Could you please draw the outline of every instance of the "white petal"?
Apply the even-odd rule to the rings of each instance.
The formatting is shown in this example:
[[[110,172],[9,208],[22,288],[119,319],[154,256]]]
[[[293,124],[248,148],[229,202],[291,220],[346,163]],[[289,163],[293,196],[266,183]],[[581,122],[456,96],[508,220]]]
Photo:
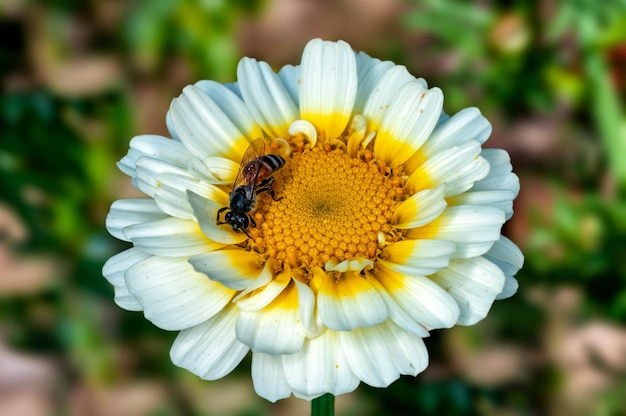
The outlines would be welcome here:
[[[475,141],[482,145],[485,142],[491,133],[492,129],[491,125],[487,119],[483,116],[477,108],[472,107],[463,109],[451,117],[440,117],[438,124],[428,139],[415,155],[408,160],[405,166],[408,172],[412,172],[426,160],[443,151],[448,148],[461,145],[469,141]]]
[[[440,89],[435,88],[425,91],[420,83],[415,80],[402,86],[388,109],[377,133],[374,145],[374,155],[384,160],[392,166],[398,166],[408,160],[411,155],[417,151],[430,135],[434,128],[442,110],[443,100],[443,95]]]
[[[369,283],[365,277],[356,272],[347,272],[342,274],[340,278],[336,280],[331,272],[322,281],[318,293],[318,306],[321,319],[328,328],[336,330],[350,330],[358,327],[374,325],[385,321],[388,317],[386,305],[374,287]]]
[[[231,249],[229,250],[220,250],[197,255],[190,258],[189,262],[195,270],[209,277],[209,279],[219,282],[229,288],[236,290],[243,290],[254,282],[261,273],[263,269],[263,263],[261,257],[254,253],[240,249]]]
[[[397,66],[392,61],[382,61],[379,59],[373,58],[363,52],[356,53],[356,63],[357,75],[359,79],[359,88],[356,94],[356,99],[354,105],[354,114],[365,114],[365,107],[372,94],[380,94],[386,92],[390,88],[382,87],[382,88],[376,86],[382,86],[381,81],[391,69]],[[374,109],[379,107],[372,104],[370,112]],[[409,76],[407,80],[414,78],[406,71]],[[390,100],[388,100],[383,104],[388,104]],[[378,119],[382,121],[382,116]]]
[[[386,387],[402,375],[408,375],[415,376],[426,368],[428,364],[428,354],[422,338],[412,334],[397,326],[391,321],[380,325],[364,328],[359,328],[349,332],[343,331],[339,333],[339,338],[351,368],[355,375],[370,386],[377,387]]]
[[[311,400],[326,393],[330,393],[336,396],[354,391],[358,387],[359,381],[350,368],[340,344],[336,332],[327,329],[320,337],[306,340],[301,350],[294,354],[281,356],[286,379],[295,396],[302,399]]]
[[[274,301],[278,296],[282,294],[292,280],[291,271],[288,266],[286,268],[271,279],[268,284],[263,287],[253,291],[249,291],[250,287],[256,286],[258,281],[263,280],[263,276],[268,273],[271,273],[271,268],[268,260],[263,271],[259,276],[245,291],[248,292],[252,292],[247,296],[242,296],[237,299],[237,305],[241,310],[249,312],[253,311],[257,311],[265,307]]]
[[[430,278],[448,292],[458,303],[460,310],[458,325],[473,325],[485,317],[497,295],[502,292],[505,280],[503,272],[493,263],[481,257],[456,260],[451,261],[448,268],[440,271]]]
[[[357,95],[357,103],[364,100],[360,111],[354,110],[358,115],[361,111],[368,121],[368,127],[369,131],[375,130],[379,129],[392,103],[396,98],[401,89],[407,84],[416,81],[414,77],[410,74],[404,66],[397,66],[390,62],[379,62],[367,68],[359,69],[359,81],[363,80],[364,85],[359,84],[359,91]],[[420,92],[426,91],[422,84],[416,83],[414,89]],[[365,73],[360,72],[367,70]]]
[[[203,233],[211,240],[226,244],[237,244],[242,242],[248,238],[244,233],[235,232],[229,224],[221,225],[217,225],[217,219],[219,210],[228,206],[227,198],[225,193],[221,191],[219,197],[217,193],[211,198],[206,198],[201,196],[194,192],[189,191],[186,196],[196,219]],[[223,213],[220,221],[224,220]]]
[[[243,58],[239,63],[237,70],[237,76],[242,95],[255,120],[273,137],[288,138],[288,126],[298,117],[298,110],[290,95],[278,76],[266,62],[259,62],[250,58]]]
[[[124,229],[124,234],[128,240],[133,242],[134,245],[151,254],[159,256],[172,257],[190,256],[218,249],[224,246],[224,244],[215,242],[208,239],[201,231],[197,223],[192,220],[185,220],[171,217],[168,218],[146,223],[131,225]]]
[[[291,65],[284,65],[277,74],[290,96],[294,104],[299,103],[299,95],[300,73],[300,67]]]
[[[131,225],[155,221],[161,219],[168,218],[168,215],[162,212],[158,207],[153,199],[145,198],[139,199],[123,199],[114,201],[106,218],[106,229],[111,235],[120,240],[129,241],[125,236],[122,229]]]
[[[310,338],[312,338],[319,335],[322,326],[317,322],[315,306],[315,295],[312,289],[306,284],[294,279],[296,285],[298,290],[299,307],[301,323],[305,331],[305,335]]]
[[[315,125],[327,140],[331,140],[339,136],[349,123],[357,91],[357,77],[355,55],[349,45],[343,41],[331,42],[314,39],[307,44],[304,50],[301,64],[300,109],[301,118],[309,121]]]
[[[456,250],[451,258],[466,258],[479,256],[487,252],[500,237],[500,231],[505,219],[504,212],[497,207],[485,206],[474,206],[465,205],[448,207],[436,220],[420,228],[410,230],[407,234],[407,238],[420,239],[433,239],[448,240],[456,243]]]
[[[413,276],[427,276],[434,273],[443,268],[447,267],[450,260],[451,256],[455,251],[456,247],[453,242],[444,240],[405,240],[392,243],[383,250],[382,258],[379,262],[389,268],[401,273]]]
[[[271,402],[275,402],[280,399],[286,398],[291,395],[291,390],[285,376],[282,363],[282,358],[279,356],[275,356],[259,353],[252,353],[252,359],[251,372],[254,388],[257,394]]]
[[[434,187],[442,183],[446,184],[445,197],[457,195],[471,188],[474,183],[486,177],[489,172],[490,167],[488,162],[480,156],[481,150],[479,142],[469,141],[460,146],[449,148],[437,154],[421,165],[409,176],[405,186],[416,191]]]
[[[148,259],[150,255],[137,248],[133,247],[118,254],[107,260],[103,267],[102,274],[114,288],[115,297],[114,300],[117,305],[124,309],[132,311],[139,311],[143,310],[141,303],[128,290],[124,277],[126,271],[135,264]]]
[[[206,380],[215,380],[223,377],[231,372],[243,359],[249,350],[249,348],[237,340],[235,333],[235,324],[238,312],[236,307],[230,306],[209,320],[182,332],[177,337],[170,352],[170,356],[173,363],[178,366],[184,368]]]
[[[389,318],[395,323],[402,328],[421,338],[430,336],[428,330],[418,322],[413,319],[403,308],[398,305],[372,273],[366,271],[365,275],[369,282],[375,287],[379,294],[383,299],[387,307]]]
[[[295,284],[291,284],[270,304],[259,310],[251,312],[241,311],[237,320],[236,333],[239,340],[250,347],[253,352],[265,353],[275,355],[296,353],[302,346],[304,341],[304,331],[299,324],[298,294]]]
[[[231,184],[235,181],[240,165],[240,164],[228,159],[220,157],[209,157],[202,159],[195,157],[188,159],[187,168],[192,175],[205,180],[211,184]]]
[[[208,319],[220,311],[232,299],[234,292],[213,281],[207,279],[205,275],[195,272],[184,258],[150,257],[130,267],[125,274],[125,279],[128,289],[143,305],[145,317],[159,327],[168,330],[178,330],[188,328]]]
[[[447,205],[444,194],[446,187],[444,183],[432,189],[424,189],[414,194],[409,198],[402,202],[396,209],[394,213],[396,221],[395,227],[401,229],[406,229],[420,227],[431,222],[435,219],[443,212]]]
[[[200,158],[211,156],[222,156],[235,161],[240,161],[249,145],[249,140],[235,125],[213,100],[198,87],[190,85],[184,88],[182,95],[172,101],[169,112],[172,125],[178,136],[191,153]]]
[[[141,135],[133,138],[130,142],[130,147],[128,153],[117,164],[120,170],[132,178],[136,177],[136,162],[140,157],[147,156],[181,168],[185,167],[187,159],[192,156],[181,142],[156,135]]]
[[[515,294],[519,285],[517,281],[514,277],[523,265],[524,257],[521,251],[512,241],[502,235],[499,240],[495,242],[491,249],[483,256],[498,266],[503,272],[506,279],[503,290],[496,298],[497,300],[507,298]]]
[[[509,190],[506,189],[502,190],[468,191],[456,196],[452,197],[447,200],[449,205],[454,206],[466,205],[483,206],[492,206],[501,209],[505,214],[505,218],[507,219],[511,217],[513,213],[513,199],[515,198],[515,194]]]
[[[221,109],[237,128],[240,132],[251,140],[263,136],[262,130],[258,124],[254,119],[248,108],[244,102],[239,96],[222,84],[215,81],[207,80],[196,82],[195,86],[210,97],[220,109]]]
[[[510,190],[517,197],[520,188],[519,179],[512,171],[512,167],[510,162],[510,158],[507,152],[501,149],[484,149],[481,155],[484,159],[488,161],[490,165],[490,173],[483,179],[476,182],[472,188],[473,191],[498,190]]]
[[[394,271],[383,266],[379,269],[375,275],[384,288],[399,306],[417,322],[427,329],[450,328],[457,322],[459,314],[459,307],[453,298],[439,286],[428,278],[416,276],[408,276]]]

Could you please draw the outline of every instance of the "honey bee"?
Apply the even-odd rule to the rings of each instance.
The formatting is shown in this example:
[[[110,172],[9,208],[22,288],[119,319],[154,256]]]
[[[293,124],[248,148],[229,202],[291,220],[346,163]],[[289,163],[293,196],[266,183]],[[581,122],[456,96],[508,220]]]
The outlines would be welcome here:
[[[259,138],[251,143],[245,153],[231,191],[229,195],[229,206],[218,209],[216,225],[229,224],[235,232],[243,231],[250,238],[247,229],[250,224],[256,227],[256,223],[250,214],[256,207],[257,195],[267,191],[274,200],[278,200],[273,189],[274,177],[271,175],[285,165],[285,159],[277,154],[265,153],[265,139]],[[224,217],[224,221],[220,220],[221,213],[228,210]]]

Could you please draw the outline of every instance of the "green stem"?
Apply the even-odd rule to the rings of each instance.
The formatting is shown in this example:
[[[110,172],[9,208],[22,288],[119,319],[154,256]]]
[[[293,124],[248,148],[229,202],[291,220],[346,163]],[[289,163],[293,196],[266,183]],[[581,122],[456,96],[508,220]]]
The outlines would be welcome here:
[[[317,398],[312,400],[311,404],[312,408],[311,415],[314,416],[334,416],[334,402],[335,396],[329,393],[327,393]]]

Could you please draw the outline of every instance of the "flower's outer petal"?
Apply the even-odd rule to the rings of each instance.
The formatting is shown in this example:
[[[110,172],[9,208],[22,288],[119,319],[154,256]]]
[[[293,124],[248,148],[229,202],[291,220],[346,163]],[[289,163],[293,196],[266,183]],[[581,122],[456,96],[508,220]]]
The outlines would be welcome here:
[[[366,118],[368,122],[368,131],[378,131],[383,123],[385,117],[399,93],[408,83],[415,82],[414,89],[416,93],[426,91],[423,85],[416,81],[414,77],[410,74],[404,66],[400,66],[392,65],[389,69],[385,64],[385,62],[381,62],[377,65],[373,65],[364,78],[365,85],[366,89],[362,89],[360,83],[356,101],[366,100],[362,107],[362,113]],[[369,84],[375,84],[370,87]]]
[[[244,100],[257,123],[272,136],[285,138],[289,137],[288,128],[291,123],[298,118],[298,109],[279,77],[266,62],[244,57],[239,63],[237,70],[237,76]]]
[[[281,356],[276,356],[260,353],[253,353],[252,357],[251,372],[254,388],[257,394],[271,402],[275,402],[280,399],[286,398],[291,395],[291,390],[285,376]]]
[[[457,325],[472,325],[483,319],[487,314],[497,295],[502,292],[505,280],[504,272],[493,263],[482,257],[474,257],[476,258],[452,260],[448,268],[439,271],[430,278],[449,293],[459,304],[460,313]]]
[[[336,396],[354,391],[358,387],[359,381],[350,368],[346,358],[346,354],[341,347],[336,331],[326,330],[322,335],[312,339],[307,339],[302,347],[297,353],[281,356],[286,379],[295,396],[305,400],[311,400],[326,393],[330,393]]]
[[[457,195],[471,188],[474,183],[486,177],[490,169],[489,163],[480,156],[481,150],[480,144],[475,141],[469,141],[462,145],[453,147],[440,152],[418,167],[409,177],[404,186],[415,191],[432,188],[442,183],[446,184],[445,197]]]
[[[350,46],[343,41],[335,42],[323,41],[319,39],[314,39],[308,43],[304,50],[301,64],[300,109],[301,118],[309,121],[317,127],[320,134],[329,140],[339,137],[349,123],[357,90],[357,77],[355,55]]]
[[[213,100],[198,87],[190,85],[184,88],[183,93],[172,101],[169,112],[171,118],[172,128],[176,131],[177,135],[191,153],[196,156],[202,158],[210,156],[222,156],[235,161],[240,161],[248,147],[250,142]]]
[[[393,243],[383,249],[382,258],[379,262],[389,268],[401,273],[413,276],[427,276],[432,274],[443,268],[447,267],[451,257],[456,248],[455,243],[451,241],[429,239],[427,240],[404,240]]]
[[[449,205],[454,206],[470,205],[479,206],[490,206],[500,208],[505,214],[505,218],[507,219],[511,217],[513,212],[513,200],[516,196],[512,191],[504,189],[505,190],[473,191],[468,191],[456,196],[449,198],[447,201]]]
[[[130,225],[124,229],[124,236],[136,246],[149,253],[154,255],[168,257],[179,257],[190,256],[222,248],[224,244],[215,242],[210,240],[204,235],[195,221],[191,220],[185,220],[171,217],[164,219],[140,224]]]
[[[395,301],[384,288],[375,276],[371,273],[366,271],[365,275],[368,280],[376,289],[384,301],[387,307],[389,318],[395,323],[402,328],[421,338],[428,337],[429,333],[427,329],[418,322],[416,321],[399,305]]]
[[[347,331],[339,331],[339,340],[344,351],[349,351],[346,357],[352,370],[359,379],[371,386],[385,388],[402,375],[408,375],[415,376],[426,368],[428,364],[428,354],[422,338],[402,329],[390,321],[389,321],[379,325]]]
[[[228,184],[232,184],[235,180],[240,167],[240,164],[226,158],[214,156],[202,159],[194,157],[190,158],[187,164],[187,168],[191,174],[198,177],[198,179],[203,179],[212,184],[218,184],[223,185]]]
[[[463,109],[451,117],[441,117],[431,135],[421,148],[405,163],[405,172],[411,173],[428,159],[448,148],[461,145],[469,141],[475,141],[482,145],[485,142],[491,133],[492,129],[491,125],[487,119],[483,116],[477,108],[473,107]]]
[[[228,205],[226,194],[221,191],[220,195],[214,193],[213,198],[206,198],[192,191],[188,191],[186,197],[193,211],[195,218],[204,234],[210,239],[214,241],[226,244],[237,244],[243,242],[248,237],[243,233],[235,232],[229,224],[217,225],[218,211]],[[224,221],[224,213],[219,220]]]
[[[444,195],[446,188],[444,183],[432,189],[425,189],[416,193],[398,205],[394,213],[396,222],[395,227],[401,229],[406,229],[420,227],[431,222],[435,219],[443,212],[447,205]]]
[[[243,359],[250,349],[236,338],[235,327],[238,311],[236,307],[232,305],[225,308],[219,313],[208,320],[191,328],[181,331],[177,337],[170,351],[170,358],[174,364],[191,372],[206,380],[215,380],[223,377],[231,372]]]
[[[502,270],[506,279],[503,290],[496,298],[498,300],[510,297],[516,292],[519,285],[517,281],[514,277],[523,265],[524,257],[521,251],[512,241],[502,235],[500,238],[484,256],[488,260],[492,262]]]
[[[196,83],[195,85],[212,99],[215,103],[226,115],[233,123],[241,133],[251,140],[253,140],[258,137],[263,137],[263,133],[261,128],[255,120],[243,100],[236,94],[227,88],[223,84],[210,80],[203,80]]]
[[[124,277],[125,271],[134,265],[151,257],[150,255],[137,248],[133,247],[113,256],[107,260],[103,267],[103,275],[114,288],[115,295],[114,300],[117,305],[124,309],[132,311],[142,311],[143,307],[136,297],[129,292]]]
[[[206,253],[194,256],[189,259],[189,262],[197,272],[202,273],[210,279],[216,281],[229,288],[235,290],[243,290],[255,281],[263,270],[263,261],[257,254],[241,249],[226,249]]]
[[[421,83],[413,81],[402,86],[387,111],[378,131],[374,145],[374,155],[394,167],[398,166],[406,162],[411,155],[416,152],[427,139],[434,128],[442,110],[443,100],[443,95],[440,89],[434,88],[425,91]]]
[[[143,305],[145,317],[159,327],[168,330],[179,330],[192,327],[210,318],[220,311],[232,299],[234,292],[213,281],[207,279],[205,275],[195,272],[184,258],[167,258],[154,256],[137,263],[129,268],[124,276],[128,289]]]
[[[344,272],[338,280],[334,278],[333,273],[327,274],[319,288],[318,301],[319,314],[324,324],[329,328],[335,330],[351,330],[358,327],[374,325],[385,321],[388,316],[385,303],[376,290],[365,277],[356,272]]]
[[[453,241],[456,245],[456,250],[451,258],[466,258],[480,256],[487,252],[500,237],[500,230],[505,221],[504,211],[496,207],[486,206],[473,206],[466,205],[449,207],[436,219],[423,227],[410,230],[407,234],[407,238],[420,239],[436,239]]]
[[[278,75],[285,88],[289,94],[294,104],[299,104],[299,95],[300,73],[300,66],[286,65],[279,70]]]
[[[417,322],[424,326],[427,330],[452,327],[457,322],[459,315],[459,307],[453,298],[439,286],[428,278],[402,274],[382,266],[376,273],[377,279],[398,305],[402,308]]]
[[[137,162],[137,178],[139,189],[153,198],[161,210],[173,217],[189,219],[194,219],[193,211],[187,199],[187,191],[190,190],[207,198],[221,202],[227,202],[227,196],[217,187],[195,177],[185,170],[152,158],[142,157]]]
[[[136,178],[136,163],[139,158],[146,156],[159,160],[177,167],[184,168],[188,159],[191,155],[181,142],[156,135],[141,135],[133,138],[130,142],[130,147],[128,152],[117,164],[120,170],[132,178]]]
[[[295,284],[290,284],[267,306],[260,310],[251,312],[241,311],[238,318],[236,328],[237,338],[243,343],[249,346],[254,353],[265,353],[275,355],[296,353],[302,346],[304,341],[304,332],[302,326],[298,325],[299,321],[298,292]]]
[[[354,103],[354,114],[361,114],[365,115],[365,107],[372,94],[376,93],[379,95],[385,92],[385,88],[380,88],[382,80],[392,68],[397,67],[392,61],[382,61],[379,59],[373,58],[364,52],[358,52],[356,55],[356,63],[357,75],[359,79],[359,88],[356,94],[356,99]],[[384,105],[388,105],[391,100],[385,100]],[[370,112],[377,106],[371,105]],[[377,118],[382,122],[383,116]],[[409,75],[408,81],[414,77]]]
[[[490,171],[488,175],[481,180],[476,182],[472,188],[472,191],[505,190],[509,190],[514,193],[515,198],[518,194],[520,189],[519,178],[512,171],[512,167],[508,153],[504,150],[500,149],[484,149],[481,155],[484,159],[488,161],[490,165]],[[510,214],[512,215],[512,209]]]
[[[136,199],[123,199],[114,201],[106,218],[106,229],[111,235],[120,240],[129,241],[125,236],[123,232],[124,228],[130,225],[145,223],[167,218],[169,216],[160,210],[153,199],[147,198],[140,198]]]

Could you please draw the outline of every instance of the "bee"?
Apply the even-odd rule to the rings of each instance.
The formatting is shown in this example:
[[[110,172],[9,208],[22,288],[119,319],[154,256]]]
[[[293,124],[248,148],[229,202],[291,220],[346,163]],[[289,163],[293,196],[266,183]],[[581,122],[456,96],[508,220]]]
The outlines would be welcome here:
[[[229,206],[218,209],[216,225],[229,224],[235,232],[243,231],[250,238],[247,229],[250,224],[256,227],[256,223],[250,214],[256,207],[257,195],[267,191],[274,200],[278,200],[273,189],[274,178],[273,173],[285,166],[285,159],[277,154],[265,153],[265,139],[259,138],[251,143],[245,153],[231,191],[229,195]],[[226,210],[224,221],[219,220],[221,215]]]

